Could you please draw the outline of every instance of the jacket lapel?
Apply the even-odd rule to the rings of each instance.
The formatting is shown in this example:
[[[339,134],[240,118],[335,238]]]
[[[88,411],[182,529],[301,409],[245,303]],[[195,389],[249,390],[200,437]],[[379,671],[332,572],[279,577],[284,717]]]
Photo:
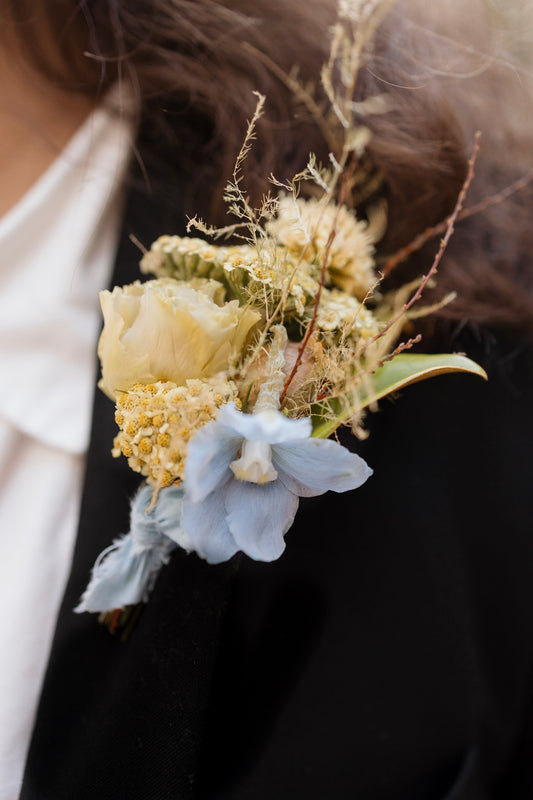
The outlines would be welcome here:
[[[96,615],[73,613],[98,554],[129,527],[129,501],[139,481],[123,459],[113,459],[110,452],[116,429],[113,404],[96,389],[90,446],[72,570],[60,611],[25,772],[21,800],[89,798],[190,798],[206,703],[229,585],[238,560],[215,567],[179,550],[173,554],[170,564],[162,570],[148,605],[144,609],[129,640],[123,642],[98,623]],[[141,180],[133,180],[112,284],[123,284],[139,278],[139,249],[130,239],[131,233],[147,247],[159,234],[183,227],[183,215],[148,194]]]

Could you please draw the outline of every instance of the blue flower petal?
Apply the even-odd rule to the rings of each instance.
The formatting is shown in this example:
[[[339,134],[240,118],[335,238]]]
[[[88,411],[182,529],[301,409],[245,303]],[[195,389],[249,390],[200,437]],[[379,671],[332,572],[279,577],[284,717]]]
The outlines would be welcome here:
[[[309,437],[312,431],[312,425],[309,418],[295,419],[289,419],[279,412],[274,410],[248,414],[238,411],[233,403],[228,403],[219,412],[217,419],[218,423],[249,441],[262,441],[272,445],[281,442],[299,441]]]
[[[330,490],[340,492],[357,488],[363,484],[372,473],[371,469],[361,457],[351,452],[335,441],[310,438],[295,444],[278,444],[272,447],[272,460],[276,469],[295,479],[305,487],[323,492]]]
[[[251,558],[262,561],[271,561],[279,558],[285,548],[284,535],[291,526],[299,504],[298,497],[287,490],[283,484],[278,480],[260,485],[233,479],[227,488],[226,501],[227,519],[229,527],[239,548]]]
[[[185,494],[182,506],[182,524],[189,538],[192,547],[200,557],[212,564],[217,564],[230,559],[239,549],[227,525],[224,500],[228,484],[224,484],[219,488],[212,492],[200,502],[194,502]]]
[[[220,425],[218,419],[205,424],[188,442],[184,481],[185,491],[192,501],[199,502],[209,494],[222,482],[228,479],[232,473],[228,466],[236,457],[242,442],[242,437],[235,433],[225,425]]]
[[[326,490],[322,488],[314,488],[305,485],[292,476],[282,470],[278,463],[276,470],[278,474],[278,478],[288,490],[299,497],[312,497],[324,494]]]

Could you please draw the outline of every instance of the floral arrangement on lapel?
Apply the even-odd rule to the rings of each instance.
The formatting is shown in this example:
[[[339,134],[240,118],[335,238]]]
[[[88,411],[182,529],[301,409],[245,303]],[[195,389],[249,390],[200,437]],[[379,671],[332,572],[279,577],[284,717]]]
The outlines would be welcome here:
[[[435,275],[473,175],[477,141],[454,213],[445,221],[443,238],[425,277],[392,293],[383,293],[379,285],[388,265],[376,265],[376,244],[386,228],[386,209],[381,203],[367,208],[364,218],[358,218],[347,202],[364,179],[364,152],[371,134],[363,122],[366,113],[388,113],[386,95],[355,102],[355,86],[367,43],[391,3],[341,0],[328,63],[322,69],[322,83],[329,99],[328,136],[336,145],[325,168],[311,154],[306,168],[289,183],[272,182],[277,192],[266,197],[260,208],[251,208],[242,185],[242,166],[252,142],[265,99],[260,95],[224,199],[237,224],[214,231],[195,218],[189,222],[203,237],[162,235],[141,258],[141,271],[153,278],[101,293],[104,327],[98,347],[102,368],[100,387],[116,404],[117,434],[111,454],[126,457],[132,469],[146,477],[131,506],[131,529],[100,555],[76,611],[101,612],[101,620],[113,628],[126,622],[136,605],[147,601],[158,574],[177,546],[216,565],[241,552],[253,559],[271,561],[280,558],[301,497],[357,489],[373,472],[363,460],[330,437],[340,425],[349,425],[356,436],[364,435],[364,414],[383,397],[415,381],[448,371],[467,371],[486,377],[479,366],[460,354],[427,355],[408,352],[421,337],[401,338],[406,322],[422,313],[413,307]]]

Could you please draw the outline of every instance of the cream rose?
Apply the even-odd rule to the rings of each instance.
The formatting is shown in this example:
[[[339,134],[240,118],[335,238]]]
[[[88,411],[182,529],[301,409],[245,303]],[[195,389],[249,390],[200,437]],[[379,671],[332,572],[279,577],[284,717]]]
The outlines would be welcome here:
[[[241,351],[251,328],[261,318],[257,312],[240,307],[237,300],[223,303],[224,289],[218,281],[198,279],[188,282],[165,279],[139,282],[99,293],[104,320],[104,327],[99,341],[98,352],[102,368],[102,377],[98,386],[111,398],[115,400],[117,391],[126,391],[137,383],[147,384],[159,381],[171,381],[181,386],[189,378],[208,378],[227,368],[232,354]]]

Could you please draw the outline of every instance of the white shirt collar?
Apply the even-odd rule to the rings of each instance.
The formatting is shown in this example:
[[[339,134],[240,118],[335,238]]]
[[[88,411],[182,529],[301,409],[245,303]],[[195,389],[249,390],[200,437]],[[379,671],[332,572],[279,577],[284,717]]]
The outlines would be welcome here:
[[[119,115],[101,106],[89,116],[61,154],[21,200],[0,221],[0,414],[23,432],[49,445],[74,453],[82,452],[87,448],[96,362],[95,351],[100,321],[98,292],[108,284],[116,249],[123,203],[122,183],[132,149],[132,125]]]

